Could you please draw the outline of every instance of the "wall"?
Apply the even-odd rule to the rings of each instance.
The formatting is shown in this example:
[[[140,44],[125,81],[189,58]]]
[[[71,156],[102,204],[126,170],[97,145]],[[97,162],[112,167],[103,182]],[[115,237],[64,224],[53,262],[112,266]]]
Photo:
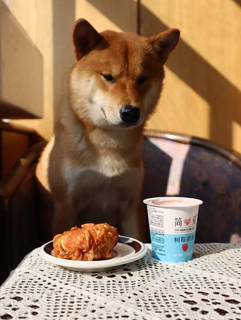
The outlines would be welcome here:
[[[7,3],[12,12],[27,32],[41,53],[43,57],[44,91],[43,95],[44,113],[43,119],[37,120],[14,121],[37,130],[40,135],[47,139],[52,135],[55,121],[58,111],[58,106],[61,100],[64,87],[67,75],[74,62],[74,56],[72,50],[71,30],[75,19],[75,0],[66,0],[8,0]]]
[[[8,0],[10,8],[38,46],[44,58],[44,119],[26,122],[29,125],[34,127],[46,137],[51,136],[61,96],[66,75],[74,61],[71,40],[71,31],[74,20],[79,17],[83,17],[89,20],[99,31],[110,28],[115,30],[138,31],[142,34],[147,36],[158,33],[170,27],[178,27],[181,31],[181,38],[180,42],[168,61],[166,67],[166,76],[162,97],[155,112],[148,122],[147,128],[152,129],[184,133],[210,139],[214,142],[241,152],[241,41],[239,32],[241,28],[241,0],[204,0],[200,1],[186,0],[95,0],[24,0]]]
[[[141,0],[141,32],[146,36],[168,27],[178,27],[181,31],[181,41],[170,58],[167,65],[165,88],[162,98],[156,113],[150,121],[147,127],[170,131],[180,132],[207,138],[221,145],[241,151],[241,40],[240,36],[241,24],[241,0],[204,0],[200,1],[184,0],[161,1],[149,0]]]
[[[0,0],[0,118],[10,118],[14,115],[14,118],[39,118],[43,116],[43,60],[41,54],[27,33],[11,12],[4,2]]]

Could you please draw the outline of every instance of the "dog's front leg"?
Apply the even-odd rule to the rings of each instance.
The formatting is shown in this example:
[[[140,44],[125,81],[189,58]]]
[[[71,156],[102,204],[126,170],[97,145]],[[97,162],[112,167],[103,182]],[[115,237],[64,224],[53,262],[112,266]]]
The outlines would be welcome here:
[[[147,224],[147,220],[145,211],[141,202],[138,202],[138,203],[132,206],[126,206],[122,208],[121,223],[121,228],[123,231],[123,235],[127,235],[140,240],[141,241],[146,242]]]
[[[55,201],[54,206],[54,213],[52,229],[53,231],[53,235],[55,235],[59,233],[63,233],[64,231],[69,230],[73,227],[76,226],[77,220],[77,212],[73,207],[73,205],[69,204],[67,200],[64,200],[60,201]]]

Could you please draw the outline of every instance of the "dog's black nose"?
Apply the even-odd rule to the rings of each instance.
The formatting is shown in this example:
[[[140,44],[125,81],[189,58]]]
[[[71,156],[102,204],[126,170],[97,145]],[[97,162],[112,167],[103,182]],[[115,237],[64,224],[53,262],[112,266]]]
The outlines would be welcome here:
[[[140,116],[140,111],[139,107],[129,105],[125,105],[121,107],[120,112],[120,116],[123,122],[125,122],[127,124],[133,124],[137,122],[139,120]]]

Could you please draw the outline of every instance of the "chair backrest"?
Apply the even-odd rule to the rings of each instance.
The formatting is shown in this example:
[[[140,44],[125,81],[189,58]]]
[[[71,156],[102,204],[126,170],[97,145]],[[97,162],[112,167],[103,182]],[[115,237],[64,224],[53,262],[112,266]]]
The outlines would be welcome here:
[[[38,214],[38,206],[35,182],[35,168],[39,157],[47,141],[44,141],[34,145],[22,156],[19,159],[0,183],[0,217],[1,233],[0,250],[1,254],[0,277],[0,284],[4,280],[11,270],[16,267],[26,254],[41,244],[42,244],[42,236],[40,232]]]
[[[172,196],[170,195],[198,198],[204,202],[200,208],[196,238],[196,242],[233,242],[240,241],[241,233],[241,155],[235,152],[219,146],[207,140],[195,137],[191,137],[184,135],[160,132],[146,131],[143,143],[143,156],[145,172],[143,192],[142,197],[144,198],[156,196]]]

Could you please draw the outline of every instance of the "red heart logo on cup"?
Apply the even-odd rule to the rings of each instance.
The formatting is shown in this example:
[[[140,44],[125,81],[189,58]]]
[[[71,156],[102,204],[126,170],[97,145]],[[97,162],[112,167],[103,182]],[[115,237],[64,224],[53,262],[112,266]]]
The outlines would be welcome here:
[[[188,244],[183,244],[182,247],[182,249],[184,252],[187,251],[188,247]]]
[[[187,219],[184,219],[184,222],[187,227],[190,223],[191,221],[191,218]]]

